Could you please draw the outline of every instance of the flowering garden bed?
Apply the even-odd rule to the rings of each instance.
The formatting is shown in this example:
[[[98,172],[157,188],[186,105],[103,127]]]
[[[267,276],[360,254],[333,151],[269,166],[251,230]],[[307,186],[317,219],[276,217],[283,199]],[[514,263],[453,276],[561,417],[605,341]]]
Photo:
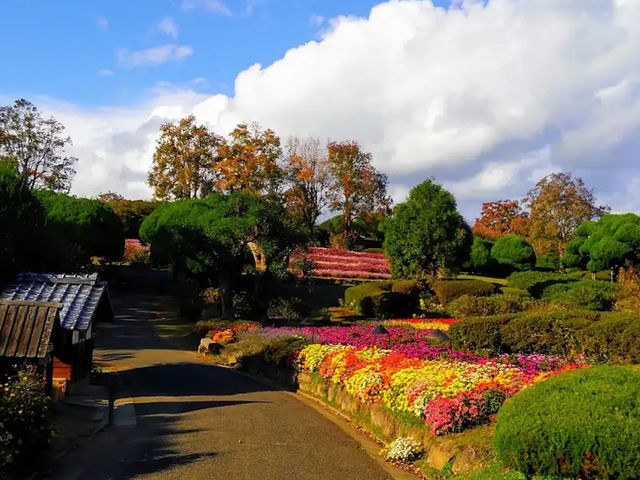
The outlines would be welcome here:
[[[313,276],[322,278],[369,279],[390,279],[391,275],[388,261],[385,255],[381,253],[357,252],[343,249],[333,248],[312,247],[304,256],[305,259],[313,262]],[[295,257],[292,261],[296,261]]]

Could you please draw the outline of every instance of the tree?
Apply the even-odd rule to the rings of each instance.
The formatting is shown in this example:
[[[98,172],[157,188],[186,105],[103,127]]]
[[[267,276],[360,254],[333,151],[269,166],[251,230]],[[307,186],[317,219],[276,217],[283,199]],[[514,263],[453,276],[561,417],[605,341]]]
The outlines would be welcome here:
[[[160,199],[185,199],[203,197],[212,191],[214,184],[216,158],[222,139],[208,130],[205,125],[198,125],[194,116],[189,116],[180,120],[177,124],[169,122],[161,124],[160,133],[153,159],[153,164],[148,176],[148,184],[153,187],[155,196]]]
[[[232,194],[214,193],[204,199],[184,200],[162,205],[144,220],[140,230],[141,239],[151,244],[151,256],[156,261],[171,263],[178,268],[184,268],[192,274],[205,276],[210,282],[218,285],[221,295],[224,317],[233,318],[232,296],[235,279],[246,269],[248,255],[253,255],[253,265],[258,277],[268,272],[280,272],[286,270],[289,254],[297,244],[297,236],[287,226],[281,205],[256,195],[237,192]]]
[[[536,185],[528,194],[525,201],[530,211],[527,223],[528,238],[539,256],[544,255],[560,256],[564,255],[565,246],[573,237],[577,228],[581,223],[599,217],[609,210],[606,206],[596,206],[593,191],[586,188],[582,179],[578,177],[573,178],[570,173],[554,173],[539,180]]]
[[[371,154],[363,152],[358,143],[351,141],[344,142],[332,142],[328,144],[328,153],[329,171],[332,177],[332,182],[329,189],[329,197],[331,210],[342,212],[343,244],[348,247],[355,239],[354,219],[359,217],[366,221],[370,218],[387,212],[390,205],[390,200],[387,195],[387,177],[373,167]]]
[[[468,258],[472,240],[472,235],[470,229],[456,209],[456,202],[454,196],[431,180],[427,180],[412,189],[406,202],[398,205],[394,208],[393,213],[387,220],[383,247],[390,260],[394,276],[421,278],[434,275],[442,268],[457,268]]]
[[[134,200],[130,200],[109,191],[108,193],[99,195],[98,199],[110,207],[113,211],[120,219],[123,226],[125,238],[138,238],[140,226],[145,218],[162,203],[158,201]]]
[[[474,236],[473,242],[470,253],[470,264],[472,271],[479,273],[486,274],[493,273],[497,263],[490,253],[493,246],[493,243],[480,237]]]
[[[241,192],[259,194],[274,194],[281,183],[283,174],[278,164],[281,153],[280,140],[271,129],[262,130],[259,124],[255,123],[250,125],[240,124],[231,132],[229,140],[223,139],[218,150],[218,159],[215,165],[216,178],[214,184],[217,190],[222,193]]]
[[[508,270],[517,271],[530,270],[534,268],[536,263],[536,257],[533,247],[520,236],[514,234],[510,234],[498,239],[491,249],[491,255],[499,265]]]
[[[14,163],[21,177],[29,188],[44,187],[57,191],[69,191],[75,171],[73,167],[78,160],[74,157],[64,155],[64,150],[67,145],[71,145],[71,138],[63,136],[65,127],[53,117],[44,120],[36,107],[25,99],[18,99],[11,105],[0,107],[0,156]]]
[[[616,270],[628,264],[635,267],[640,260],[640,217],[631,213],[617,215],[612,214],[605,215],[597,221],[587,221],[578,227],[575,238],[567,244],[563,264],[570,267],[577,267],[586,268],[593,273],[608,269]]]
[[[42,239],[44,223],[44,213],[39,203],[20,176],[14,164],[6,161],[0,161],[0,225],[3,232],[0,236],[0,285],[21,269],[27,269],[33,266],[42,246],[40,240]]]
[[[503,236],[513,233],[520,235],[524,235],[527,221],[527,214],[523,212],[518,202],[514,200],[502,200],[498,201],[488,202],[482,204],[482,208],[481,217],[476,220],[472,230],[474,235],[494,241]]]
[[[48,227],[54,230],[56,234],[63,238],[67,251],[58,253],[71,256],[77,254],[79,259],[83,262],[88,262],[90,258],[94,256],[118,259],[122,257],[124,246],[123,226],[120,220],[110,207],[95,199],[79,198],[43,190],[34,192],[45,212]]]
[[[282,168],[287,186],[284,196],[287,208],[295,219],[303,226],[312,238],[315,233],[316,222],[322,211],[329,205],[328,192],[331,180],[327,155],[318,139],[312,138],[302,141],[296,137],[291,137],[287,144]]]

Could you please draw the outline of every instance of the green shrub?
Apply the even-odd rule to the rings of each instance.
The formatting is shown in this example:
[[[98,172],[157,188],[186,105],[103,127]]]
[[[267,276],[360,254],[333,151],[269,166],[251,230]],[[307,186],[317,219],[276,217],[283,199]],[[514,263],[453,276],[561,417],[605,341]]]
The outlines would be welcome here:
[[[493,284],[479,280],[446,280],[435,282],[432,288],[436,295],[439,302],[443,305],[445,305],[463,295],[486,296],[493,294],[495,292],[495,288]]]
[[[536,298],[540,298],[546,288],[554,284],[574,282],[580,280],[582,276],[582,272],[567,274],[563,274],[551,272],[545,272],[533,271],[531,272],[517,272],[510,275],[507,280],[509,287],[526,290],[530,294]]]
[[[547,287],[543,290],[542,299],[546,301],[566,304],[575,307],[580,307],[592,310],[599,310],[604,311],[611,310],[620,291],[619,284],[590,280],[582,280],[575,282],[554,284]]]
[[[580,344],[578,331],[586,327],[599,318],[596,314],[590,319],[585,312],[527,312],[516,316],[502,326],[500,330],[500,336],[503,349],[508,352],[555,354],[569,356],[577,355],[580,351]]]
[[[289,298],[277,297],[269,301],[267,309],[267,319],[278,319],[300,321],[309,315],[310,311],[309,306],[303,302],[301,298],[295,297]]]
[[[40,462],[49,443],[51,435],[49,399],[45,393],[42,378],[34,369],[30,368],[16,372],[15,376],[2,379],[0,391],[0,478],[6,478],[12,475],[18,475],[18,479],[27,477],[22,475]]]
[[[481,352],[483,353],[494,354],[499,352],[501,348],[500,329],[500,320],[496,317],[487,317],[483,318],[471,317],[452,324],[449,329],[448,334],[451,340],[453,348],[457,350]]]
[[[507,287],[501,287],[500,290],[503,295],[518,296],[530,297],[530,295],[528,291],[519,288]]]
[[[513,234],[509,234],[497,240],[491,249],[491,255],[504,269],[513,271],[530,270],[534,268],[536,263],[536,257],[532,246],[520,236]]]
[[[395,318],[406,318],[411,316],[416,310],[416,297],[397,292],[384,292],[381,294],[370,297],[372,301],[372,316],[376,318],[388,319]]]
[[[397,280],[392,283],[391,290],[393,292],[401,293],[409,295],[418,295],[424,291],[424,283],[418,280]]]
[[[628,367],[614,366],[600,366],[587,369],[566,372],[525,389],[506,401],[499,412],[495,436],[495,445],[503,463],[528,475],[579,478],[584,480],[607,479],[628,480],[637,479],[640,471],[640,442],[637,435],[640,430],[640,371]]]
[[[631,363],[640,363],[640,319],[636,313],[618,312],[604,314],[601,320],[592,323],[578,333],[584,353],[588,360],[596,362]]]
[[[362,284],[357,286],[352,287],[345,289],[345,304],[346,306],[363,315],[369,317],[373,315],[373,297],[381,295],[386,291],[374,284]]]
[[[495,260],[491,255],[491,250],[494,244],[489,241],[476,236],[475,235],[470,253],[470,258],[469,260],[472,271],[483,274],[495,272],[497,264]]]
[[[532,307],[536,303],[533,299],[527,296],[509,295],[495,295],[487,297],[481,297],[464,295],[454,300],[447,305],[447,310],[453,317],[458,318],[473,316],[486,316],[510,313],[516,313],[524,311]]]
[[[290,362],[295,354],[311,343],[310,341],[304,338],[295,336],[278,339],[270,343],[263,352],[263,357],[266,361],[280,365],[289,365]]]

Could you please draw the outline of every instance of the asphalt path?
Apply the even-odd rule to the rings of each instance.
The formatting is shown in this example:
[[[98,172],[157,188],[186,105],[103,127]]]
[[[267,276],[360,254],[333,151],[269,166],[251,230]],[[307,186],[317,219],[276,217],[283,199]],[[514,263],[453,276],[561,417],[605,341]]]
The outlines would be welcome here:
[[[144,479],[259,479],[386,480],[393,477],[351,435],[320,413],[291,394],[237,372],[205,362],[195,354],[195,345],[180,345],[157,334],[156,320],[176,314],[169,296],[128,292],[114,297],[115,324],[98,326],[95,358],[118,371],[119,382],[116,425],[106,429],[60,462],[53,477],[57,480]]]

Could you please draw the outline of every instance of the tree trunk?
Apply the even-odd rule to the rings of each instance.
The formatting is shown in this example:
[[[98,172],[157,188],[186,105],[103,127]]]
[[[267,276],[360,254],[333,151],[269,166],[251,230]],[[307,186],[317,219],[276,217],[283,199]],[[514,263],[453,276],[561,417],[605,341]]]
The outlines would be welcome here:
[[[222,315],[225,320],[234,320],[233,303],[233,291],[232,278],[228,271],[226,271],[225,267],[222,267],[218,275],[218,285],[222,307]]]

